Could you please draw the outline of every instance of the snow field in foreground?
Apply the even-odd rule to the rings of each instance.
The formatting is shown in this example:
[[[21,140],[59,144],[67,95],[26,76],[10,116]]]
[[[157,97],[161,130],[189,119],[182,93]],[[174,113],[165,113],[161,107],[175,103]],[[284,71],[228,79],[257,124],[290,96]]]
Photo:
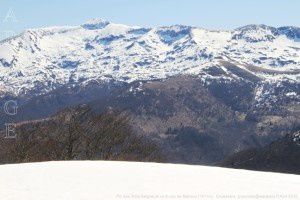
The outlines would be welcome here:
[[[57,162],[51,162],[5,165],[0,166],[0,200],[84,200],[145,199],[186,199],[190,200],[199,199],[295,199],[300,199],[300,175],[295,175],[252,171],[201,166],[194,166],[175,164],[165,164],[126,162],[105,161],[61,161]]]

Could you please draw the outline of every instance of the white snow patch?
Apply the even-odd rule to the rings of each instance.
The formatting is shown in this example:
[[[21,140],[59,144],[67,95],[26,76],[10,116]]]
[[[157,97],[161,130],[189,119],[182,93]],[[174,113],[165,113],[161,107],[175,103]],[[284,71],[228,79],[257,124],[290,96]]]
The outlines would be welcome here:
[[[74,161],[66,162],[61,161],[59,162],[52,162],[6,165],[0,166],[0,200],[103,200],[126,199],[224,199],[224,195],[229,195],[233,197],[225,199],[238,199],[239,195],[243,195],[244,199],[254,199],[255,195],[269,196],[261,199],[278,199],[280,195],[285,196],[290,194],[289,198],[280,198],[281,199],[300,199],[300,193],[299,187],[300,183],[300,175],[283,174],[221,168],[217,167],[194,166],[175,164],[166,164],[123,162],[101,161]]]

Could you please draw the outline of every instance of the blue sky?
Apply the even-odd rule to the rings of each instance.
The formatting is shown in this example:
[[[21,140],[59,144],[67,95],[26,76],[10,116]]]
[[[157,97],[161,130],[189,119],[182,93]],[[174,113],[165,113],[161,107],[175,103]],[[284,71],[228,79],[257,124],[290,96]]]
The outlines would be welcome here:
[[[42,27],[56,25],[76,25],[81,24],[90,19],[95,18],[102,18],[113,22],[131,25],[147,26],[148,27],[164,25],[180,24],[191,25],[211,29],[231,29],[248,24],[265,24],[273,26],[291,25],[300,27],[300,0],[205,0],[105,0],[8,0],[0,0],[0,39],[4,37],[11,31],[18,33],[25,29],[30,28]],[[16,20],[9,19],[5,20],[8,13],[15,16]]]

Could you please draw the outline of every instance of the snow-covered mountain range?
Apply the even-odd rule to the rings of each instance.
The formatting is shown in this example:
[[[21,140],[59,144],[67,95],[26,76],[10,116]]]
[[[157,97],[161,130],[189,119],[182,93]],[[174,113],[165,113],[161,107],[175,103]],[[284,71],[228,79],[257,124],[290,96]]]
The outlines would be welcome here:
[[[111,81],[131,82],[139,80],[148,80],[161,79],[172,76],[185,74],[198,76],[205,81],[207,78],[231,80],[244,78],[225,67],[230,63],[266,82],[279,83],[283,80],[299,83],[300,65],[300,28],[294,27],[284,27],[276,28],[264,25],[249,25],[230,31],[213,31],[200,28],[180,25],[154,28],[143,28],[112,23],[102,20],[92,20],[79,26],[57,27],[30,29],[17,36],[0,42],[0,87],[1,96],[11,94],[16,96],[25,94],[34,90],[38,94],[46,93],[60,86],[71,83],[86,84],[92,81],[102,82]],[[213,67],[222,71],[221,75],[212,75],[206,71]],[[290,95],[300,95],[291,90]],[[258,89],[258,94],[262,91]]]
[[[231,154],[251,148],[259,148],[287,134],[291,134],[300,130],[300,27],[284,27],[276,28],[264,25],[249,25],[230,31],[213,31],[200,28],[180,25],[152,28],[145,28],[116,24],[102,20],[93,20],[78,26],[41,28],[27,30],[18,36],[0,41],[0,108],[9,100],[16,100],[18,104],[18,115],[9,116],[1,108],[0,127],[5,128],[4,124],[15,122],[19,124],[17,131],[24,133],[35,128],[38,133],[50,128],[49,122],[59,124],[58,128],[67,126],[69,122],[61,120],[60,115],[71,116],[77,114],[81,120],[79,105],[83,104],[96,115],[114,111],[124,111],[130,118],[129,124],[134,134],[140,134],[158,145],[167,162],[197,164],[216,164]],[[80,121],[82,127],[86,127],[89,121]],[[292,161],[285,166],[295,166]],[[74,106],[70,111],[64,109]]]

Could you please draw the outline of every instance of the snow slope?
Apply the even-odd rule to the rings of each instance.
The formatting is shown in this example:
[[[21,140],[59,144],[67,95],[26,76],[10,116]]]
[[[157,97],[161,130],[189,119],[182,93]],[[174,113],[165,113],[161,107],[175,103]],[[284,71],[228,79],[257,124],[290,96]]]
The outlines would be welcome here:
[[[237,199],[300,199],[300,176],[294,175],[250,171],[213,167],[146,163],[101,161],[78,161],[64,162],[52,162],[21,164],[7,165],[0,166],[0,200],[102,200],[125,199]]]
[[[100,20],[93,20],[79,26],[65,27],[53,27],[27,30],[20,35],[0,42],[0,93],[6,93],[18,95],[34,90],[38,93],[45,93],[70,82],[85,84],[91,81],[104,81],[113,80],[129,82],[140,80],[146,80],[159,79],[180,74],[189,74],[205,76],[203,69],[212,66],[221,66],[220,61],[228,61],[238,64],[242,68],[246,65],[253,65],[266,69],[280,71],[271,75],[261,72],[255,72],[258,76],[268,79],[280,79],[287,78],[292,80],[299,81],[300,56],[300,29],[296,27],[284,27],[276,28],[263,25],[250,25],[230,31],[213,31],[200,28],[180,25],[152,28],[132,27]]]

